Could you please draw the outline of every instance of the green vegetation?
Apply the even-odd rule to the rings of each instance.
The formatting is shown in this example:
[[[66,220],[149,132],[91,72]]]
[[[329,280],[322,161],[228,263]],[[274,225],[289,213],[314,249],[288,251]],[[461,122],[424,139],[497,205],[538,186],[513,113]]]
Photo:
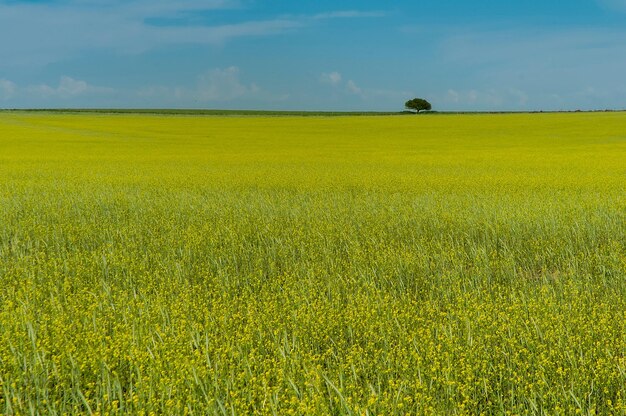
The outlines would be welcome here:
[[[414,98],[407,101],[406,100],[405,107],[406,109],[413,110],[417,112],[418,113],[421,111],[428,111],[432,109],[431,105],[427,100],[419,98]]]
[[[376,116],[402,115],[407,113],[401,112],[369,112],[347,111],[293,111],[253,110],[189,109],[86,109],[73,109],[31,109],[9,110],[0,110],[0,112],[17,113],[84,114],[137,114],[160,115],[181,115],[204,116],[297,116],[301,117],[308,116]]]
[[[622,414],[626,413],[626,117],[625,113],[506,115],[440,115],[436,117],[201,117],[183,116],[17,113],[0,113],[0,412],[7,414],[472,414]]]

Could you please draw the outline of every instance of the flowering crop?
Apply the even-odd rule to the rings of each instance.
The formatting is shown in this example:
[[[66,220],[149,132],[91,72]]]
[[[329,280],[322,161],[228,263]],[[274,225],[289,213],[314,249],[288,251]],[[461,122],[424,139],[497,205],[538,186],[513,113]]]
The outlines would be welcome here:
[[[626,414],[626,113],[417,116],[413,117],[217,117],[146,115],[0,113],[0,412],[6,414],[558,414]]]

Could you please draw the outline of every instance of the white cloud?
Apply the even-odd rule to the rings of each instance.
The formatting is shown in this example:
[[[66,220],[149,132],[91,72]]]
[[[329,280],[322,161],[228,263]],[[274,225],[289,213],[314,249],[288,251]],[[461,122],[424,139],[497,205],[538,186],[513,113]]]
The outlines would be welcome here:
[[[103,87],[93,86],[82,80],[77,80],[67,76],[63,76],[60,80],[58,86],[52,86],[45,84],[29,86],[25,88],[25,93],[36,98],[49,99],[67,99],[88,94],[107,94],[116,92],[112,89]]]
[[[335,93],[342,95],[346,95],[355,96],[364,101],[379,100],[379,99],[398,100],[402,100],[413,95],[412,92],[387,89],[373,88],[364,88],[358,85],[354,80],[350,79],[344,82],[342,74],[336,71],[328,73],[322,73],[320,77],[320,82],[332,86]]]
[[[598,3],[602,6],[609,9],[622,12],[626,12],[626,0],[598,0]]]
[[[71,57],[86,50],[107,49],[125,53],[139,53],[163,46],[190,43],[197,44],[220,45],[237,38],[275,35],[312,25],[316,21],[325,19],[371,17],[383,15],[379,12],[337,11],[315,15],[287,16],[256,20],[242,20],[234,23],[213,25],[194,19],[200,11],[242,8],[241,2],[233,0],[68,0],[54,3],[16,2],[0,2],[0,39],[19,39],[12,42],[0,42],[0,56],[11,56],[10,60],[0,60],[0,67],[41,65]],[[188,20],[190,24],[155,25],[150,23],[155,18],[180,19],[184,22]]]
[[[624,108],[624,102],[621,80],[626,69],[626,31],[618,27],[548,28],[530,33],[524,28],[465,28],[450,29],[439,50],[441,65],[450,68],[457,68],[458,76],[452,82],[454,86],[451,93],[443,82],[439,82],[439,92],[433,92],[433,101],[445,104],[447,109],[488,110],[540,110]]]
[[[81,94],[86,92],[89,88],[88,84],[84,81],[80,80],[76,80],[70,77],[62,76],[60,82],[56,92],[60,95],[65,95],[69,96]]]
[[[416,96],[415,92],[407,90],[398,90],[382,88],[362,88],[362,92],[361,96],[367,100],[384,100],[392,102],[403,102],[407,100]]]
[[[4,79],[0,79],[0,99],[5,100],[7,100],[13,97],[17,89],[17,85],[12,82],[8,80]]]
[[[57,85],[43,84],[21,87],[5,79],[0,79],[0,101],[12,99],[11,103],[23,107],[50,107],[68,105],[81,105],[91,107],[117,105],[113,103],[124,102],[123,106],[128,105],[139,105],[147,108],[158,107],[187,108],[204,107],[208,104],[249,105],[260,102],[267,103],[282,103],[289,98],[289,94],[274,94],[260,88],[255,83],[245,82],[241,79],[241,71],[236,65],[224,68],[216,68],[199,75],[194,86],[151,86],[138,89],[120,90],[93,85],[86,81],[66,76],[61,77]]]
[[[461,98],[459,93],[455,90],[451,89],[447,90],[446,101],[456,104],[460,102]]]
[[[346,94],[346,92],[352,95],[363,95],[363,90],[351,79],[343,83],[343,76],[338,71],[334,71],[329,73],[322,73],[320,77],[320,82],[324,84],[330,85],[338,92]]]
[[[119,91],[111,88],[96,86],[90,84],[84,80],[80,80],[67,76],[62,76],[57,85],[44,84],[20,86],[6,79],[0,79],[0,101],[9,102],[12,106],[21,107],[29,107],[34,108],[42,106],[52,106],[82,103],[103,102],[98,100],[107,100],[115,97],[119,95]]]
[[[195,94],[199,101],[229,101],[246,96],[257,94],[260,90],[255,84],[245,85],[239,80],[240,71],[238,67],[233,66],[223,69],[214,69],[203,75],[199,79],[197,90]]]
[[[221,0],[129,0],[114,1],[106,0],[97,0],[95,1],[89,1],[85,2],[99,5],[105,5],[118,9],[121,7],[141,15],[152,14],[168,14],[178,12],[201,10],[229,9],[238,8],[241,6],[239,1]]]
[[[0,67],[41,65],[73,56],[87,50],[108,49],[125,53],[138,53],[164,46],[187,43],[219,45],[236,38],[273,35],[286,32],[303,26],[307,23],[302,19],[277,18],[264,20],[242,21],[229,24],[207,25],[181,25],[159,26],[147,23],[152,18],[179,16],[188,17],[199,11],[210,9],[236,7],[239,3],[230,1],[164,1],[135,0],[131,1],[73,1],[54,4],[30,3],[0,3],[0,39],[19,39],[11,42],[0,42],[0,56],[8,56],[12,59],[0,60]]]
[[[320,81],[325,84],[329,84],[335,86],[339,85],[342,79],[342,75],[338,72],[336,71],[332,71],[334,72],[326,73],[322,73],[320,77]]]
[[[188,11],[224,9],[235,9],[241,7],[240,2],[235,0],[67,0],[60,1],[55,4],[47,4],[49,8],[95,9],[102,10],[113,9],[124,15],[134,15],[143,16],[150,15],[180,13]]]
[[[346,85],[348,91],[353,94],[360,95],[362,94],[362,92],[361,88],[358,87],[354,81],[350,80],[349,79]]]
[[[491,110],[517,108],[524,109],[529,100],[528,95],[523,91],[513,88],[489,88],[485,89],[474,89],[464,90],[448,89],[445,94],[439,96],[435,95],[433,99],[437,104],[441,104],[449,108],[467,108],[474,107]]]
[[[510,88],[508,91],[510,95],[514,97],[516,99],[520,106],[524,106],[528,103],[529,99],[529,98],[526,92],[514,88]]]
[[[386,12],[376,11],[364,11],[348,10],[343,11],[337,11],[322,13],[317,14],[312,16],[312,19],[317,20],[329,19],[344,18],[361,18],[384,17]]]
[[[247,83],[241,80],[239,67],[231,66],[226,68],[215,68],[199,76],[194,88],[182,86],[153,86],[140,89],[135,93],[137,98],[150,104],[155,102],[177,107],[202,107],[208,103],[250,103],[262,101],[266,103],[277,102],[283,102],[289,98],[289,94],[274,94],[261,88],[254,83]]]

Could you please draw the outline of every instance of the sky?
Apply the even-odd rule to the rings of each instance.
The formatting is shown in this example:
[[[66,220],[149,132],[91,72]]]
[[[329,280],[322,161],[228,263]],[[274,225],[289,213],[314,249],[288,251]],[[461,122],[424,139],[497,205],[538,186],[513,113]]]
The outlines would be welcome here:
[[[439,111],[496,111],[625,109],[626,101],[626,0],[535,0],[513,1],[491,0],[386,1],[272,0],[0,0],[0,108],[195,108],[224,109],[402,111],[405,100],[415,97],[425,98]]]

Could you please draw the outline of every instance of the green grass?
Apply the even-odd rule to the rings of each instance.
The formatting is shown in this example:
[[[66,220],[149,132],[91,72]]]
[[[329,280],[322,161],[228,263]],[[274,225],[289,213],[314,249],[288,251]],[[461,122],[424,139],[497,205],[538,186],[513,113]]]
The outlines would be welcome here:
[[[7,414],[119,413],[194,414],[625,414],[626,402],[626,113],[483,115],[440,115],[436,117],[196,117],[187,115],[6,113],[0,113],[0,412]]]

